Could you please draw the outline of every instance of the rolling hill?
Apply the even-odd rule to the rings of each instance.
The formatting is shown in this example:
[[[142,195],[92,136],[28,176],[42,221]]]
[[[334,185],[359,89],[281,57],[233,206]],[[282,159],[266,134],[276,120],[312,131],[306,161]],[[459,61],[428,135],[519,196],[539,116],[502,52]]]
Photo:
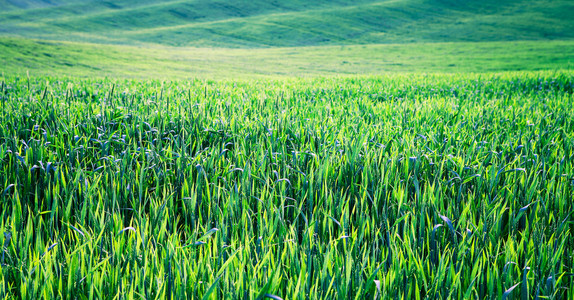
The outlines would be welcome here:
[[[571,17],[574,7],[574,2],[567,0],[471,0],[467,1],[445,0],[319,0],[315,1],[205,0],[0,0],[0,57],[2,74],[38,74],[49,75],[147,77],[208,77],[212,78],[233,77],[381,74],[391,72],[486,72],[532,70],[570,70],[574,60],[574,22]]]
[[[482,73],[512,71],[557,70],[571,70],[574,65],[574,41],[554,41],[480,42],[394,44],[271,48],[241,49],[152,46],[107,45],[86,43],[34,40],[19,38],[0,38],[0,59],[3,63],[0,69],[3,74],[60,75],[89,78],[94,77],[109,77],[187,79],[192,78],[229,79],[265,77],[283,77],[367,75],[397,73],[458,73],[477,72]]]
[[[574,2],[566,0],[508,0],[504,1],[484,0],[480,1],[430,0],[360,0],[314,1],[292,0],[288,1],[236,0],[154,0],[135,1],[131,0],[108,1],[94,0],[83,1],[73,0],[0,0],[0,7],[4,8],[0,14],[0,34],[21,37],[98,43],[140,45],[158,44],[172,46],[245,48],[278,47],[436,42],[463,42],[541,40],[562,40],[574,38],[574,23],[570,15],[574,10]]]

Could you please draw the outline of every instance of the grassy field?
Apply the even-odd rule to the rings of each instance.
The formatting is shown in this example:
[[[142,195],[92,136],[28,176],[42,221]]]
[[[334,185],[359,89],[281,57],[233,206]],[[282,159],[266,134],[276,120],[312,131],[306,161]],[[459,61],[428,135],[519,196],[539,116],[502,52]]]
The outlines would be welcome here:
[[[0,119],[0,230],[3,234],[0,280],[1,298],[139,298],[242,298],[326,299],[405,298],[573,299],[574,280],[573,197],[574,189],[574,77],[571,72],[516,72],[499,74],[455,75],[396,75],[368,77],[210,81],[206,80],[178,81],[5,76],[0,83],[1,110]]]
[[[131,0],[101,1],[51,0],[48,5],[43,1],[30,1],[26,2],[1,0],[0,5],[9,9],[0,13],[0,33],[34,38],[120,44],[158,44],[176,46],[217,47],[288,47],[334,45],[378,44],[387,43],[537,40],[561,40],[574,38],[574,24],[572,20],[573,2],[569,0],[474,0],[466,1],[444,0],[367,0],[308,1],[294,0],[285,1],[207,0],[182,1],[178,0],[135,1]],[[20,2],[19,6],[9,4],[14,2]]]
[[[0,0],[0,299],[556,299],[574,299],[574,41],[573,0],[347,0],[287,1],[205,0]]]
[[[230,79],[364,75],[376,75],[394,73],[483,73],[512,71],[571,70],[574,53],[574,25],[569,12],[574,10],[573,1],[559,0],[454,1],[450,0],[366,0],[308,1],[152,0],[137,1],[129,0],[100,1],[56,0],[0,0],[0,49],[1,73],[15,75],[71,76],[88,78],[217,79]]]
[[[267,49],[182,48],[159,46],[141,47],[31,40],[19,38],[0,38],[0,59],[3,63],[2,70],[5,74],[24,75],[28,72],[35,75],[70,76],[89,78],[118,77],[162,79],[191,79],[195,78],[214,79],[240,79],[255,78],[336,76],[358,74],[423,73],[477,73],[531,70],[571,70],[574,65],[574,41],[551,41],[541,42],[531,41],[509,42],[453,43],[335,46],[277,48]]]

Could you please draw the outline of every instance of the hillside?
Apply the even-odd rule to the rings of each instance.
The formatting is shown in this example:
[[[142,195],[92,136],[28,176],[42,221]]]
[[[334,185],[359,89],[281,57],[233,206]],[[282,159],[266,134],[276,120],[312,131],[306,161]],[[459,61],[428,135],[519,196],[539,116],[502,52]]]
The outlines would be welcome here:
[[[570,15],[574,8],[574,2],[566,0],[457,1],[453,0],[362,0],[314,1],[292,0],[288,1],[206,0],[185,1],[177,0],[136,1],[130,0],[108,1],[91,0],[87,1],[61,0],[0,0],[0,35],[99,43],[142,45],[157,44],[173,46],[215,47],[281,47],[436,42],[462,42],[533,40],[562,40],[574,38],[574,23]]]
[[[154,46],[147,47],[33,40],[18,38],[0,38],[0,59],[3,63],[1,70],[5,74],[56,75],[91,77],[180,78],[241,78],[291,76],[315,76],[368,75],[398,73],[444,73],[552,70],[571,70],[574,65],[574,41],[552,41],[544,42],[534,41],[473,43],[469,42],[371,45],[241,49]]]

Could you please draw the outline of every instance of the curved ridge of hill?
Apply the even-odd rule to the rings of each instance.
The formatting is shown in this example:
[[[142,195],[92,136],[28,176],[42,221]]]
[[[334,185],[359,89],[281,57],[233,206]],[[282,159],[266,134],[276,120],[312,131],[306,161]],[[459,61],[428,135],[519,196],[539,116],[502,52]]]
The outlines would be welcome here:
[[[279,47],[430,42],[541,40],[565,40],[574,38],[574,22],[571,17],[574,7],[574,0],[471,0],[467,1],[451,0],[358,0],[315,1],[293,0],[286,1],[236,0],[120,0],[116,1],[88,0],[0,0],[0,34],[33,38],[119,44],[158,44],[174,46],[221,47]]]

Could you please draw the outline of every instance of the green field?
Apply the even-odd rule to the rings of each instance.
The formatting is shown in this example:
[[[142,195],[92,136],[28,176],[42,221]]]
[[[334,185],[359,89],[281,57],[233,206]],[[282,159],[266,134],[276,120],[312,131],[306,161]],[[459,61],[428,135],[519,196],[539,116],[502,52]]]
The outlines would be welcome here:
[[[0,0],[0,299],[574,299],[574,12],[573,0],[321,0],[315,1],[175,0]]]
[[[24,37],[120,44],[160,44],[176,46],[257,47],[278,47],[371,44],[389,43],[538,40],[561,40],[574,38],[574,23],[572,19],[574,3],[569,0],[404,0],[321,0],[313,1],[291,0],[286,1],[238,0],[196,0],[190,1],[172,0],[138,1],[130,0],[108,1],[93,0],[83,1],[71,0],[31,1],[26,5],[23,1],[1,0],[0,4],[8,9],[0,13],[0,32]],[[9,2],[21,2],[20,9]]]
[[[573,255],[574,129],[574,76],[569,72],[526,72],[498,75],[401,75],[370,77],[228,81],[86,80],[39,77],[2,79],[0,169],[3,187],[0,204],[0,231],[5,232],[0,286],[0,295],[27,299],[80,298],[256,298],[269,293],[288,299],[331,298],[455,298],[573,298]]]
[[[574,62],[574,23],[571,19],[574,3],[564,0],[512,0],[498,1],[408,0],[313,1],[175,0],[116,1],[40,0],[0,0],[0,6],[5,8],[0,14],[0,58],[3,74],[26,75],[70,76],[87,78],[212,79],[231,79],[357,75],[375,75],[401,73],[484,73],[511,71],[571,70]]]
[[[124,46],[32,40],[17,38],[0,38],[0,58],[4,63],[2,69],[6,74],[64,76],[91,78],[110,77],[164,79],[241,79],[338,76],[407,73],[482,73],[529,70],[572,70],[574,66],[574,41],[557,41],[539,42],[531,41],[509,42],[403,44],[305,47],[262,49],[185,48],[160,46],[146,47]]]

